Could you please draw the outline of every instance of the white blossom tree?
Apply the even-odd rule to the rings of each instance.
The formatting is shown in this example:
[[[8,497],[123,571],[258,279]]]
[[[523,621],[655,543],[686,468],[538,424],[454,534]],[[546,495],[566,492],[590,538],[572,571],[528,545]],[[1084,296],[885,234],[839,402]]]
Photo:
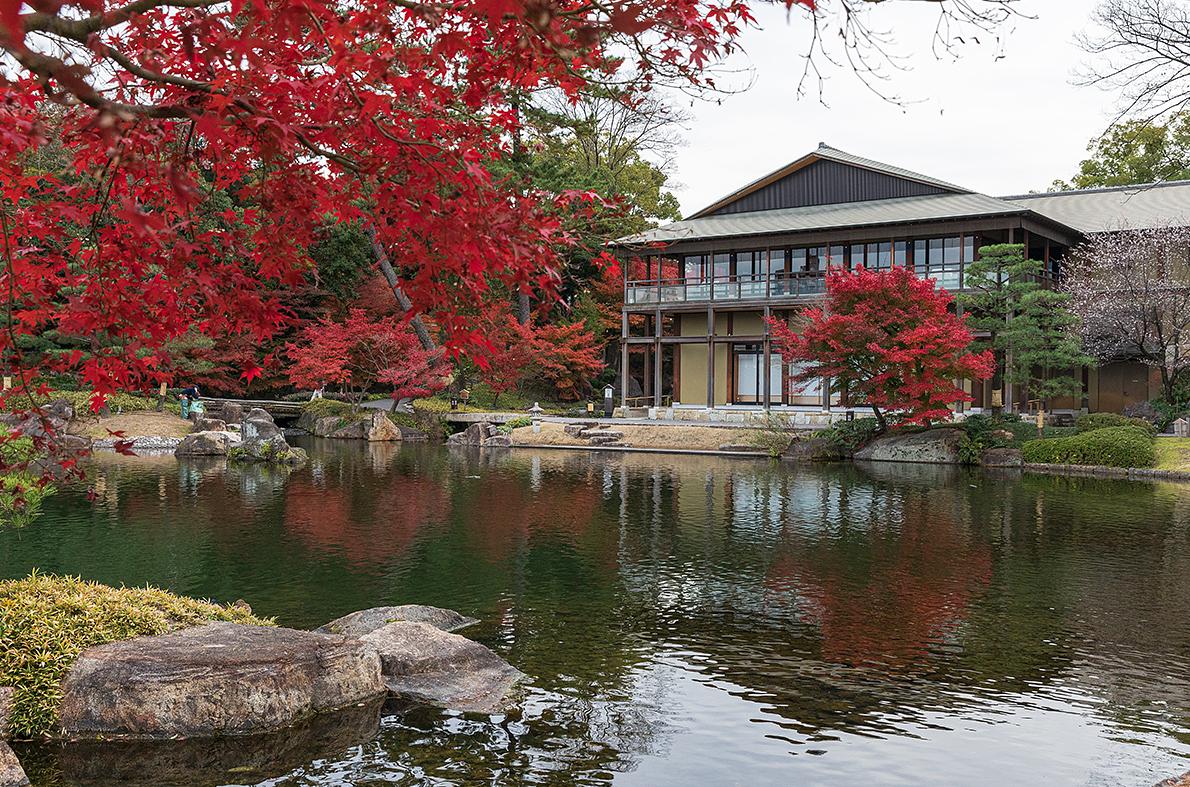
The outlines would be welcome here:
[[[1190,228],[1173,226],[1148,229],[1130,229],[1098,234],[1071,252],[1067,265],[1064,286],[1071,296],[1070,307],[1079,318],[1081,332],[1087,351],[1102,362],[1132,359],[1159,369],[1165,400],[1173,402],[1178,385],[1190,378]]]

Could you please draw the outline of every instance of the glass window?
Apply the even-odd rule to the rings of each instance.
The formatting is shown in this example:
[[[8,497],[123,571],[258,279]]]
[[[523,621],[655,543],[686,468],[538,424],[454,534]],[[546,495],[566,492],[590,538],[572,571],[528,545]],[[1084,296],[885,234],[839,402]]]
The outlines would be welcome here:
[[[807,254],[807,250],[803,248],[791,250],[791,265],[790,269],[795,272],[800,272],[806,270]]]
[[[861,267],[865,267],[864,245],[860,244],[855,244],[850,247],[849,266],[851,270],[855,270]]]
[[[899,267],[906,267],[908,260],[908,241],[896,241],[893,245],[893,265]]]
[[[805,270],[810,271],[819,271],[821,268],[821,254],[822,250],[818,247],[806,249],[806,263]]]
[[[713,255],[713,274],[715,278],[728,278],[731,274],[731,253],[718,253]]]
[[[701,281],[704,276],[704,263],[705,257],[702,255],[689,255],[684,258],[684,268],[685,278],[689,281]]]
[[[927,241],[923,240],[918,240],[914,242],[914,267],[918,275],[925,275],[928,271],[927,246]]]
[[[847,265],[844,258],[845,252],[845,247],[841,245],[834,245],[829,247],[829,251],[827,263],[829,267],[836,268],[842,268]]]
[[[788,250],[782,249],[769,250],[768,269],[769,274],[785,272],[788,253]]]
[[[956,265],[961,262],[961,251],[960,238],[956,237],[949,237],[944,239],[943,265],[947,266]]]

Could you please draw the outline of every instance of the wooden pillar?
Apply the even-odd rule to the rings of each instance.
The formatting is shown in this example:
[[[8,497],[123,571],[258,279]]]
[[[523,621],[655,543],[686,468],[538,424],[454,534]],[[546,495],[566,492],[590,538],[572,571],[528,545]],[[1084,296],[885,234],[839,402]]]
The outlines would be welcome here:
[[[653,351],[654,355],[653,370],[654,375],[653,384],[654,407],[660,408],[662,404],[662,374],[663,370],[662,341],[663,330],[662,325],[662,313],[659,307],[655,313]]]
[[[763,386],[762,401],[764,411],[771,410],[771,347],[770,332],[768,320],[771,316],[771,308],[765,305],[763,315],[764,322],[763,331],[763,372],[762,376]]]
[[[621,385],[620,398],[622,407],[627,407],[628,375],[628,365],[629,357],[627,340],[629,331],[629,316],[625,310],[622,314],[621,351],[621,374],[620,372]]]
[[[715,369],[715,345],[714,338],[715,328],[714,311],[713,306],[708,305],[706,318],[707,322],[707,394],[706,405],[708,409],[714,409],[715,379],[714,375]]]

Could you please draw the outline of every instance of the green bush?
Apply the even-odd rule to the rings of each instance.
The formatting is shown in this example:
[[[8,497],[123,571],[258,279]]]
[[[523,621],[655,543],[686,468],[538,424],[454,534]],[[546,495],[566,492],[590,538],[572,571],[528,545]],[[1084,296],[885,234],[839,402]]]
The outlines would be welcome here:
[[[117,393],[107,396],[106,403],[112,414],[119,411],[130,412],[152,410],[156,408],[157,400],[156,396],[147,394]],[[82,415],[90,412],[92,391],[52,390],[44,395],[35,395],[34,400],[39,406],[60,399],[64,399],[70,402],[77,414]]]
[[[847,452],[853,452],[876,437],[880,433],[879,422],[873,417],[859,418],[852,421],[841,421],[824,431],[823,438],[834,447]]]
[[[303,403],[302,408],[303,414],[309,414],[315,418],[334,416],[344,417],[353,414],[358,409],[348,403],[324,398],[318,398]]]
[[[1132,418],[1113,413],[1092,413],[1079,416],[1076,422],[1078,432],[1083,433],[1106,428],[1132,427],[1142,430],[1151,436],[1156,435],[1156,429],[1153,424],[1142,418]]]
[[[27,578],[0,582],[0,685],[14,687],[14,703],[10,727],[13,737],[33,737],[54,733],[58,722],[57,712],[61,699],[60,683],[79,654],[88,647],[147,634],[161,634],[213,620],[272,626],[273,621],[256,617],[248,610],[180,597],[155,588],[115,588],[74,578],[34,573]]]
[[[1025,462],[1034,463],[1089,465],[1144,468],[1153,466],[1156,461],[1154,438],[1148,433],[1131,425],[1127,426],[1108,427],[1081,432],[1069,437],[1036,440],[1025,443],[1022,447],[1022,456]]]
[[[510,434],[514,429],[530,426],[532,423],[532,419],[526,415],[521,417],[513,418],[499,426],[498,429],[502,434]]]

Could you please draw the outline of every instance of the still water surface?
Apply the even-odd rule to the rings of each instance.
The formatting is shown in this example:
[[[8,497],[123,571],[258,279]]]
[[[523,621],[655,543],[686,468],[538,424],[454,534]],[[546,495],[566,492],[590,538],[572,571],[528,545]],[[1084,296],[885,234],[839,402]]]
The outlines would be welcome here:
[[[0,534],[0,577],[19,577],[35,567],[115,584],[151,584],[224,602],[242,599],[285,626],[312,627],[358,608],[417,602],[453,608],[484,621],[464,633],[491,646],[533,678],[517,709],[504,717],[389,708],[380,721],[343,721],[331,735],[316,731],[260,745],[281,759],[222,753],[156,752],[25,747],[32,777],[44,784],[172,783],[297,785],[458,784],[789,785],[1145,785],[1190,768],[1190,486],[1026,476],[900,465],[795,468],[753,460],[569,452],[457,453],[439,447],[310,443],[312,463],[294,472],[165,458],[97,456],[92,467],[93,504],[81,489],[62,491],[35,525]]]

